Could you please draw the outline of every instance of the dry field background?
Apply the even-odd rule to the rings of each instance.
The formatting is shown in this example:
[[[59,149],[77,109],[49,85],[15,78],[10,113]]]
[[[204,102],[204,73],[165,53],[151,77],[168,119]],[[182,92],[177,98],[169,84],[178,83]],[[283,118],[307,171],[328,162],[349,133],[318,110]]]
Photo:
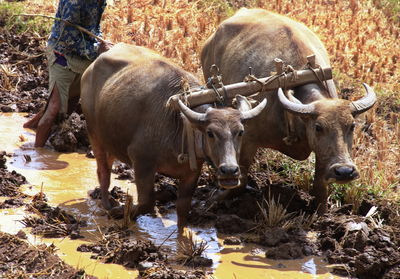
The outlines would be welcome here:
[[[351,93],[349,98],[358,98],[363,92],[360,82],[365,82],[374,87],[378,94],[379,101],[374,111],[369,112],[360,118],[360,124],[356,132],[354,151],[355,160],[361,171],[361,179],[349,185],[332,187],[334,191],[338,189],[344,193],[344,201],[354,202],[367,193],[372,193],[376,197],[380,196],[399,202],[400,182],[400,98],[398,94],[400,90],[400,31],[399,4],[397,0],[378,1],[374,0],[362,1],[352,0],[348,1],[330,0],[301,0],[297,1],[281,0],[272,1],[262,0],[232,0],[228,1],[216,0],[110,0],[103,18],[102,27],[105,38],[113,42],[125,42],[144,46],[155,50],[202,78],[199,62],[199,55],[202,45],[206,39],[215,29],[221,21],[234,13],[240,7],[260,7],[286,15],[305,24],[318,34],[325,45],[331,58],[336,83],[343,94]],[[307,187],[310,183],[304,183],[310,176],[301,173],[298,163],[278,154],[268,153],[270,163],[288,164],[287,174]],[[24,8],[24,12],[41,14],[54,15],[58,1],[32,0]],[[308,169],[313,170],[310,162]]]

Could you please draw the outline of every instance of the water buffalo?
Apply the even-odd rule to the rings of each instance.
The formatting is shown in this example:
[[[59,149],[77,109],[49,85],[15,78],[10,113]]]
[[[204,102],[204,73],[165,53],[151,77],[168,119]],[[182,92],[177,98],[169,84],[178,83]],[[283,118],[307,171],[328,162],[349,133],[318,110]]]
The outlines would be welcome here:
[[[240,110],[229,108],[217,109],[203,106],[192,110],[179,101],[180,113],[166,106],[169,97],[181,91],[183,78],[193,87],[199,86],[198,80],[193,76],[151,50],[141,47],[120,43],[101,55],[83,74],[81,86],[81,104],[87,123],[87,129],[97,164],[97,173],[100,185],[102,198],[102,206],[116,216],[121,213],[121,208],[109,195],[110,174],[113,161],[117,159],[131,166],[134,170],[138,196],[138,203],[134,208],[131,218],[153,211],[155,202],[154,187],[154,177],[157,172],[179,179],[177,206],[178,226],[181,232],[185,225],[192,197],[203,161],[207,158],[217,167],[216,179],[221,187],[229,187],[239,185],[240,169],[237,162],[244,128],[243,122],[258,115],[266,105],[266,100],[253,109],[249,109],[248,104],[244,98],[239,98]],[[197,158],[198,170],[191,170],[189,163],[178,163],[177,157],[181,153],[183,122],[185,116],[193,128],[201,131],[204,144],[203,149],[205,156]]]
[[[331,182],[345,183],[357,178],[359,174],[351,158],[352,138],[355,125],[355,116],[371,108],[377,99],[373,90],[365,84],[366,96],[354,102],[338,98],[333,80],[328,80],[325,86],[319,82],[307,84],[293,89],[293,96],[286,97],[281,90],[260,94],[258,98],[267,95],[268,107],[258,118],[247,127],[240,159],[243,177],[245,177],[258,147],[265,147],[275,149],[297,160],[305,160],[313,150],[316,156],[315,173],[312,193],[316,198],[319,213],[324,213],[327,208],[327,184]],[[303,68],[307,63],[307,56],[315,54],[317,63],[322,67],[329,67],[330,63],[327,52],[318,37],[304,25],[286,17],[260,9],[241,9],[233,16],[222,22],[215,32],[206,42],[201,53],[201,60],[205,79],[211,77],[210,66],[215,63],[219,68],[224,85],[243,81],[251,66],[254,75],[260,77],[266,76],[275,70],[274,58],[278,58],[298,69]]]

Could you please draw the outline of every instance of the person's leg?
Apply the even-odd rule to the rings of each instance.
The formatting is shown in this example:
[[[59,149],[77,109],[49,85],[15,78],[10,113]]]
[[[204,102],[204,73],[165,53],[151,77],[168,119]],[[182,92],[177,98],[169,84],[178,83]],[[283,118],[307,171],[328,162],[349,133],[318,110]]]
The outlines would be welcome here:
[[[43,115],[38,123],[36,132],[35,147],[43,147],[45,144],[50,134],[53,125],[57,116],[60,111],[61,105],[60,95],[56,84],[52,90],[48,104],[46,109]]]
[[[36,129],[40,120],[44,114],[45,108],[42,108],[40,111],[29,120],[23,124],[24,129],[25,128]]]
[[[50,96],[45,110],[37,126],[36,134],[35,147],[43,147],[50,135],[51,129],[54,124],[58,114],[63,114],[67,113],[68,107],[68,97],[69,89],[71,85],[76,77],[77,73],[73,72],[67,67],[54,63],[49,68],[49,86]]]

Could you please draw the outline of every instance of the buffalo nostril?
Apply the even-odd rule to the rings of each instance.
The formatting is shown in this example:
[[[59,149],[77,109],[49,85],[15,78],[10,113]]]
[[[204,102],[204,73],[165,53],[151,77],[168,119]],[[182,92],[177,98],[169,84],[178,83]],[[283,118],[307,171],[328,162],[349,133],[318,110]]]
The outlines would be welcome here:
[[[336,167],[334,170],[336,176],[341,178],[348,177],[352,177],[355,171],[355,168],[350,166],[338,166],[340,167]]]
[[[227,169],[226,166],[221,166],[219,169],[222,174],[226,174]]]
[[[219,168],[219,169],[222,174],[229,175],[235,175],[239,174],[239,167],[237,166],[228,166],[224,165]]]

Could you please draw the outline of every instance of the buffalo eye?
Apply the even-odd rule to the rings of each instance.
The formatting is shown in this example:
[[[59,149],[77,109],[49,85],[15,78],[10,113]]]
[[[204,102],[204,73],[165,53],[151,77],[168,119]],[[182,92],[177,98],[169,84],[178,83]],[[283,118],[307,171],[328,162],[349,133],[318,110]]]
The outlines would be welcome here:
[[[242,130],[238,132],[238,136],[240,137],[243,136],[244,131]]]
[[[321,124],[317,123],[315,125],[315,131],[319,133],[321,133],[323,130],[323,128]]]
[[[207,131],[207,134],[209,138],[214,138],[214,134],[210,131]]]

